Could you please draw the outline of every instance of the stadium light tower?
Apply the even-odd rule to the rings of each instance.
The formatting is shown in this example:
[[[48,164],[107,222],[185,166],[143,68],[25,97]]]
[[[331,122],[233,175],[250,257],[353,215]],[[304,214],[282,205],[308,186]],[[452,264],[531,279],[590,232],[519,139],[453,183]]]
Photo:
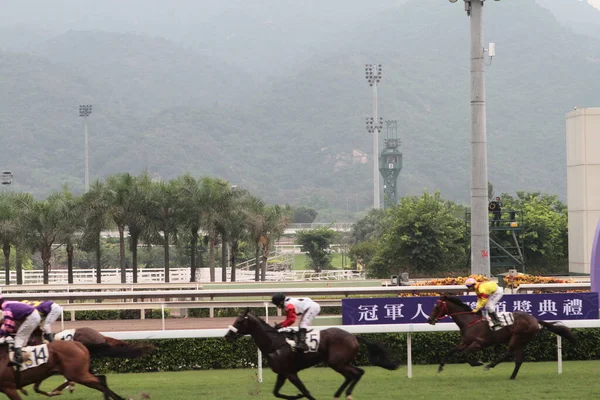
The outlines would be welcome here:
[[[369,126],[369,120],[367,117],[367,130],[373,134],[373,173],[374,187],[373,200],[375,209],[380,209],[380,180],[378,168],[379,150],[379,133],[382,129],[383,119],[378,117],[378,95],[377,90],[378,84],[381,80],[382,76],[382,64],[365,64],[365,76],[369,84],[373,90],[373,108],[371,120],[371,124]]]
[[[489,251],[490,251],[489,234],[488,195],[488,175],[487,152],[486,120],[485,64],[484,55],[485,51],[483,36],[483,12],[484,0],[464,0],[465,10],[470,18],[471,60],[471,133],[472,160],[471,171],[471,273],[480,274],[490,277],[491,273]],[[458,0],[448,0],[453,4]]]
[[[85,165],[84,178],[84,185],[86,194],[89,190],[89,161],[88,138],[88,129],[87,118],[92,112],[92,105],[79,105],[79,113],[80,117],[83,117],[84,121],[84,145],[85,149],[84,160]]]

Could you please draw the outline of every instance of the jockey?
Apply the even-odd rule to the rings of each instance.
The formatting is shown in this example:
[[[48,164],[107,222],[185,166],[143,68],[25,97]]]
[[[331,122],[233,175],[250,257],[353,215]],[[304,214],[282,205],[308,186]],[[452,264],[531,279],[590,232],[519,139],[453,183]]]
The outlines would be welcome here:
[[[468,278],[465,282],[465,284],[469,290],[474,290],[478,297],[477,305],[473,312],[477,312],[481,309],[485,307],[495,327],[500,326],[501,323],[496,313],[495,307],[498,302],[503,296],[503,288],[496,283],[490,281],[482,283],[477,282],[474,278]]]
[[[299,298],[286,297],[284,293],[276,293],[272,298],[272,303],[286,312],[286,319],[280,324],[275,325],[275,329],[291,326],[296,320],[297,315],[302,315],[299,324],[298,337],[297,335],[295,348],[296,348],[302,351],[307,351],[308,347],[305,342],[307,330],[314,318],[319,314],[321,309],[319,304],[307,297]]]
[[[0,328],[0,344],[9,342],[12,338],[8,339],[11,333],[15,333],[15,327],[17,323],[22,323],[16,333],[14,340],[14,357],[13,362],[19,366],[23,363],[23,358],[21,348],[27,344],[30,336],[40,323],[41,318],[37,310],[32,306],[19,302],[6,300],[0,296],[0,301],[3,317],[3,322]]]
[[[43,321],[41,325],[41,328],[43,332],[43,339],[49,342],[53,341],[54,336],[52,332],[51,325],[62,315],[63,308],[57,304],[51,301],[33,301],[23,300],[22,302],[31,306],[35,308],[39,313]]]

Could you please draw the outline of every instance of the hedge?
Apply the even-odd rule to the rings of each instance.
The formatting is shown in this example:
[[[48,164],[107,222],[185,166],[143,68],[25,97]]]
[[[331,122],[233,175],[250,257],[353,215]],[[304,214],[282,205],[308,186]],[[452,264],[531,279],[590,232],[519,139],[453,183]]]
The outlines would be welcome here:
[[[154,340],[149,342],[158,348],[153,354],[137,360],[109,359],[105,358],[93,360],[93,368],[95,372],[116,372],[120,373],[131,372],[166,371],[247,368],[256,367],[257,357],[257,350],[251,338],[243,337],[232,343],[220,338]],[[413,333],[412,344],[412,358],[414,364],[437,364],[442,356],[460,341],[458,332],[436,332],[434,333]],[[573,330],[579,342],[575,345],[563,341],[563,360],[587,360],[600,358],[600,329]],[[556,361],[556,335],[544,330],[526,348],[526,361]],[[391,349],[395,357],[404,363],[406,362],[406,334],[367,334],[362,336],[370,340],[379,342]],[[503,354],[506,347],[500,345],[478,353],[482,361],[486,362]],[[357,365],[369,365],[362,345],[357,360]],[[462,356],[456,355],[450,359],[450,363],[462,362]],[[268,367],[265,359],[264,366]]]
[[[75,312],[76,319],[81,321],[94,320],[123,320],[140,319],[140,310],[132,309],[130,310],[84,310]],[[146,319],[162,319],[162,309],[150,309],[148,310],[144,310]],[[70,320],[71,316],[71,311],[64,311],[64,320]],[[165,317],[170,317],[170,310],[165,309]]]

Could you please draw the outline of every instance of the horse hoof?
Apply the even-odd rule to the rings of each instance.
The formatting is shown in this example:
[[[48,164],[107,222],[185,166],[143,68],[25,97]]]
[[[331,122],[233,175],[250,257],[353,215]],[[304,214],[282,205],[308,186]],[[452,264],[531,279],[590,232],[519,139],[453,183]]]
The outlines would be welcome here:
[[[482,369],[485,371],[489,371],[492,367],[493,366],[487,365]]]
[[[350,395],[349,394],[346,398],[346,400],[352,400],[352,396]]]

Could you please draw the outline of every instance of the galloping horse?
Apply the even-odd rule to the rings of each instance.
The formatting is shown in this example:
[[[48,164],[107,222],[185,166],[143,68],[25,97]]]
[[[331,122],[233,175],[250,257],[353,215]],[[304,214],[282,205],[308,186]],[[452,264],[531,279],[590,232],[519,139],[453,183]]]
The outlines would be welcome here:
[[[13,368],[8,356],[8,344],[0,345],[0,391],[13,400],[22,400],[17,390],[23,386],[41,382],[52,375],[61,374],[69,380],[103,392],[105,400],[126,400],[109,389],[104,379],[90,373],[90,354],[83,344],[76,342],[55,341],[47,345],[48,352],[46,362],[38,366],[17,372]]]
[[[320,331],[320,340],[314,352],[300,353],[293,351],[292,347],[286,342],[286,334],[280,332],[247,310],[236,319],[224,338],[233,341],[236,337],[247,334],[251,335],[257,346],[267,357],[269,366],[278,375],[274,390],[274,395],[279,398],[293,400],[305,397],[310,400],[314,399],[297,375],[298,371],[311,367],[319,363],[323,362],[346,378],[335,394],[333,398],[337,400],[346,387],[346,400],[352,400],[352,391],[365,372],[352,364],[358,353],[360,341],[367,345],[368,358],[371,364],[390,370],[395,370],[400,365],[389,358],[389,351],[379,344],[368,342],[336,327]],[[300,390],[301,394],[293,396],[284,395],[279,392],[287,378]]]
[[[508,344],[508,348],[503,356],[487,365],[484,369],[488,370],[505,361],[512,355],[515,360],[515,367],[510,378],[514,380],[524,360],[524,350],[527,344],[544,328],[574,343],[576,339],[569,328],[557,322],[549,322],[538,320],[530,314],[523,312],[513,312],[514,320],[513,324],[494,332],[490,328],[486,319],[482,316],[481,312],[475,313],[468,305],[463,303],[457,296],[441,296],[437,301],[429,317],[428,322],[433,325],[439,320],[447,316],[451,317],[460,329],[462,340],[458,345],[449,351],[441,361],[438,369],[440,373],[451,355],[455,353],[469,354],[487,347],[498,344]],[[468,359],[470,366],[479,366],[483,364]]]
[[[64,331],[59,333],[55,336],[57,340],[75,341],[83,344],[87,349],[92,357],[128,358],[132,359],[141,357],[151,353],[156,349],[155,346],[146,344],[134,344],[106,336],[91,328],[83,327],[68,331]],[[70,392],[74,392],[74,384],[68,380],[49,393],[40,390],[41,382],[34,384],[34,392],[48,396],[60,395],[67,386]],[[43,343],[42,332],[38,327],[32,334],[29,341],[29,345],[38,345]],[[22,392],[27,395],[27,390],[21,389]],[[104,375],[97,375],[104,379]]]

